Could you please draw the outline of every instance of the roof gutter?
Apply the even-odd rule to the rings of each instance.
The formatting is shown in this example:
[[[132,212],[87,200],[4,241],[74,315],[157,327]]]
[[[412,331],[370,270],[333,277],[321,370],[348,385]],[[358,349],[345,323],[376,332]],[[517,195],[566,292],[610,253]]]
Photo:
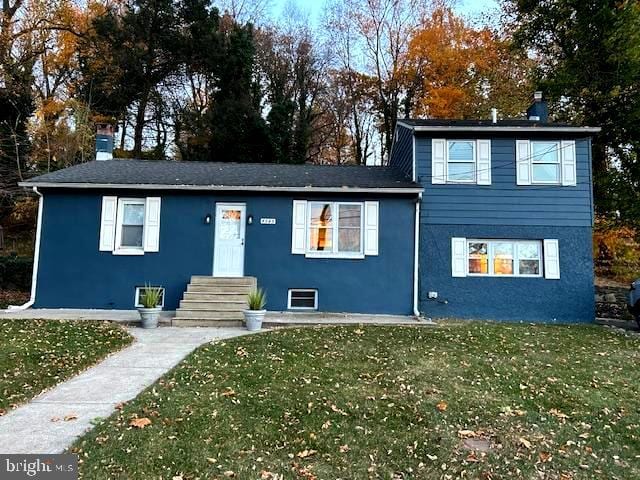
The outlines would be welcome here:
[[[552,127],[538,126],[525,126],[521,127],[517,126],[502,126],[498,125],[488,126],[440,126],[412,125],[399,121],[398,123],[416,132],[440,132],[444,133],[449,132],[519,132],[527,133],[538,132],[571,133],[597,133],[601,131],[601,127],[566,127],[556,126]]]
[[[23,187],[44,188],[100,189],[180,190],[201,191],[248,191],[263,192],[326,193],[378,193],[401,194],[417,194],[424,190],[420,187],[384,187],[380,188],[370,187],[315,187],[311,186],[299,187],[242,186],[208,185],[174,185],[152,184],[121,184],[99,183],[51,182],[20,182],[19,185]]]
[[[40,248],[41,232],[42,228],[43,196],[34,185],[33,190],[39,197],[36,233],[32,277],[31,292],[29,301],[21,305],[17,306],[10,305],[6,311],[9,312],[13,312],[25,310],[31,307],[35,302],[37,281],[39,262]]]

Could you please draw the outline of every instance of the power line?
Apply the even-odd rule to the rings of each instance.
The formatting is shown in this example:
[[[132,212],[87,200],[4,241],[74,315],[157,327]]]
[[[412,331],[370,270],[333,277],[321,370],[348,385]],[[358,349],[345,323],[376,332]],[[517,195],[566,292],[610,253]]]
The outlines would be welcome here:
[[[477,179],[477,173],[482,172],[495,170],[508,167],[516,164],[521,161],[530,161],[537,157],[539,157],[555,151],[559,152],[570,146],[566,145],[567,146],[553,147],[540,153],[530,155],[522,159],[517,159],[517,150],[515,160],[510,160],[499,165],[494,165],[493,162],[490,168],[478,169],[474,168],[473,170],[458,173],[457,175],[466,175],[475,173]],[[430,177],[443,180],[446,182],[448,179],[446,174],[443,176],[432,176]],[[556,185],[542,185],[541,186],[553,187]],[[558,161],[556,165],[560,166],[562,162]],[[463,184],[466,182],[454,182],[451,184],[459,183]],[[551,162],[545,162],[543,163],[551,164]],[[473,164],[477,164],[476,160]],[[471,164],[471,161],[467,162]]]

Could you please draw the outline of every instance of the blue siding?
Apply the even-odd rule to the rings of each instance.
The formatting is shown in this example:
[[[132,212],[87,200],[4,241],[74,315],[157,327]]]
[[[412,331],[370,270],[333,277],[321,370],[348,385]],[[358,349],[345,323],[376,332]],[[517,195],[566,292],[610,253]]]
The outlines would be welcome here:
[[[413,132],[412,130],[401,125],[396,125],[396,137],[393,144],[389,162],[390,166],[399,170],[405,174],[409,178],[413,179]]]
[[[202,218],[215,212],[215,202],[247,202],[247,214],[254,217],[253,225],[247,225],[245,255],[245,275],[257,276],[259,284],[268,292],[268,310],[287,310],[287,288],[317,288],[319,292],[319,309],[323,311],[404,314],[412,313],[414,198],[349,196],[349,200],[380,200],[379,255],[359,260],[329,259],[307,259],[302,255],[291,255],[292,196],[282,195],[214,195],[190,193],[162,193],[160,251],[139,256],[120,256],[98,251],[101,203],[101,196],[112,192],[81,192],[77,191],[45,191],[40,257],[36,301],[37,308],[99,308],[132,309],[134,304],[134,288],[148,282],[166,287],[165,310],[175,309],[192,274],[211,275],[213,261],[214,225],[205,225]],[[159,192],[135,192],[117,191],[117,195],[130,197],[157,196]],[[260,225],[260,217],[277,218],[277,225]],[[328,200],[348,199],[324,196],[316,198]]]
[[[517,186],[516,181],[515,150],[515,137],[491,137],[492,175],[492,184],[487,186],[469,185],[431,184],[431,138],[417,134],[416,139],[416,166],[418,177],[417,181],[425,187],[421,211],[421,224],[466,225],[498,225],[587,227],[592,225],[593,217],[592,200],[590,140],[586,138],[576,139],[577,186]],[[558,138],[540,137],[557,140]]]
[[[421,225],[420,259],[420,309],[424,315],[439,318],[447,317],[519,321],[552,322],[592,322],[594,318],[594,297],[591,227],[531,227],[440,225]],[[548,280],[543,278],[451,277],[451,237],[480,238],[536,239],[554,238],[559,240],[560,258],[560,280]],[[426,297],[429,291],[438,291],[438,301],[430,300]]]

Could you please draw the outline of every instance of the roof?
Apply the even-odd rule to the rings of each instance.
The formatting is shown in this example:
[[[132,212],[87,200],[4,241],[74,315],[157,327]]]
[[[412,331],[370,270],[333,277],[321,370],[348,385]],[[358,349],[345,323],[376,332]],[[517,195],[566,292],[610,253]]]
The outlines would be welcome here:
[[[389,167],[309,165],[242,163],[191,162],[175,161],[114,159],[105,161],[93,161],[39,176],[21,183],[21,186],[72,188],[120,188],[153,189],[216,190],[356,192],[373,191],[391,193],[419,193],[422,187],[408,179],[401,172]]]
[[[417,131],[462,131],[466,132],[479,131],[528,132],[540,132],[544,131],[551,132],[584,133],[595,133],[600,131],[600,127],[586,127],[576,126],[566,123],[558,123],[544,122],[521,119],[513,119],[499,120],[495,123],[490,120],[464,120],[442,119],[399,119],[398,124]]]

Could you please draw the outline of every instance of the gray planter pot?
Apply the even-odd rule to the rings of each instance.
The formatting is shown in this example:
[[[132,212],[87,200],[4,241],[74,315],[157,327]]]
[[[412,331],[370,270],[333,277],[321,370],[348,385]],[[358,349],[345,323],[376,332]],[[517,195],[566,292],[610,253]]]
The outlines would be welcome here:
[[[257,331],[261,329],[263,321],[265,316],[266,310],[244,310],[245,323],[246,327],[249,331]]]
[[[141,322],[142,328],[146,329],[157,328],[159,315],[162,309],[161,307],[156,307],[154,308],[138,308],[140,315],[142,323]]]

